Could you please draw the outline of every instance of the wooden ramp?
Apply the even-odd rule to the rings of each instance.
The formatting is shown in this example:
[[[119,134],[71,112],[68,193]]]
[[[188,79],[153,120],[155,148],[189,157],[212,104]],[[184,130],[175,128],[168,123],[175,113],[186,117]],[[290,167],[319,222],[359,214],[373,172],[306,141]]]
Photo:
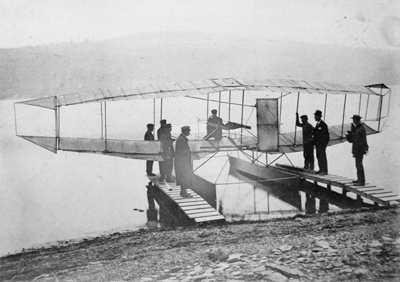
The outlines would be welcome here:
[[[195,223],[199,223],[221,221],[225,221],[225,217],[219,213],[199,195],[190,189],[186,190],[193,198],[185,198],[180,196],[180,192],[181,188],[174,183],[160,182],[158,176],[150,177],[152,176],[147,176],[151,182],[153,182],[155,186],[173,202],[191,221]]]
[[[306,170],[302,168],[289,166],[288,165],[276,164],[277,166],[273,168],[283,171],[298,175],[299,177],[316,182],[327,184],[327,189],[330,190],[332,185],[343,189],[343,195],[346,195],[347,192],[352,192],[356,194],[358,200],[362,201],[362,197],[366,198],[372,201],[377,205],[389,206],[391,202],[395,201],[400,202],[400,196],[384,188],[382,188],[366,183],[365,186],[356,186],[352,183],[353,179],[348,178],[331,174],[323,175],[319,175],[312,171]]]

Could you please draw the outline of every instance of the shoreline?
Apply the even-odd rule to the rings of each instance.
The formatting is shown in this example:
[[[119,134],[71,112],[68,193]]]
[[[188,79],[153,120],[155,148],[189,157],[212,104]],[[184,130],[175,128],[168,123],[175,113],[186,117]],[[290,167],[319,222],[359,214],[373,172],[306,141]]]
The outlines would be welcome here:
[[[109,234],[62,245],[55,245],[48,248],[28,249],[24,252],[0,258],[0,281],[23,281],[35,279],[35,281],[201,281],[281,281],[342,281],[397,281],[400,276],[400,206],[395,206],[390,208],[349,210],[313,215],[304,215],[253,222],[234,222],[221,225],[208,225],[196,227],[180,227],[170,230],[143,230]]]

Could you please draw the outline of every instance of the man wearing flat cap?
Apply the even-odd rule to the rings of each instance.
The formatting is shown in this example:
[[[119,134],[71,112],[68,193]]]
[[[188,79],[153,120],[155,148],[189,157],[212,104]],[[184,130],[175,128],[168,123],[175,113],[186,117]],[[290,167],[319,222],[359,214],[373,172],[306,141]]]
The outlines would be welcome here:
[[[175,168],[177,185],[181,185],[181,190],[180,195],[183,197],[192,197],[187,191],[187,189],[191,189],[192,185],[192,177],[193,171],[191,155],[190,148],[188,144],[188,140],[187,136],[189,136],[191,130],[189,126],[184,126],[181,128],[181,132],[182,132],[176,141],[175,160]]]
[[[166,124],[163,129],[163,133],[160,138],[162,150],[162,156],[163,160],[160,164],[160,182],[164,182],[164,178],[169,184],[173,182],[171,177],[173,168],[173,161],[175,154],[173,146],[173,140],[171,134],[172,128],[171,124]]]
[[[220,126],[223,125],[223,120],[219,117],[217,115],[217,111],[218,110],[214,109],[211,111],[212,115],[208,118],[207,125],[207,134],[208,138],[206,139],[213,138],[216,140],[221,140],[222,138],[222,130]]]
[[[327,162],[326,149],[328,145],[330,138],[328,127],[326,123],[321,119],[322,113],[319,109],[314,114],[314,118],[317,123],[313,131],[314,138],[314,142],[316,150],[317,158],[318,162],[319,170],[316,174],[325,175],[328,173],[328,166]]]
[[[364,125],[361,122],[361,117],[358,115],[353,115],[352,119],[353,119],[352,127],[351,129],[350,138],[346,137],[349,142],[352,143],[352,154],[355,159],[355,163],[357,172],[357,180],[353,181],[355,186],[365,186],[365,175],[363,165],[363,160],[364,154],[367,154],[369,147],[367,143],[366,132]]]
[[[301,124],[299,120],[299,115],[300,114],[296,113],[296,126],[301,127],[302,127],[303,146],[304,168],[305,169],[314,170],[314,155],[313,153],[314,149],[314,145],[313,132],[314,128],[309,122],[308,124],[308,119],[307,115],[303,115],[300,117],[301,121]]]

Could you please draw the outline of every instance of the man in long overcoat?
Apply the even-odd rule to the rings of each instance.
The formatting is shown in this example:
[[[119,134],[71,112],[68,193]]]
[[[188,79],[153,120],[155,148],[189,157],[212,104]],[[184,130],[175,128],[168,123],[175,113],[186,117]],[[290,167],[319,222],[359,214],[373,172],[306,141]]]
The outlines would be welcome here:
[[[353,115],[353,121],[351,133],[352,153],[355,159],[355,163],[357,171],[357,180],[353,181],[355,186],[365,186],[365,175],[363,165],[363,158],[364,154],[367,154],[369,147],[367,143],[366,132],[364,125],[361,122],[361,117],[358,115]]]
[[[181,190],[180,195],[183,197],[193,197],[185,190],[191,189],[192,185],[192,179],[193,171],[191,154],[187,136],[189,136],[191,131],[189,126],[184,126],[181,128],[181,132],[182,132],[176,141],[175,158],[175,168],[177,185],[181,185]]]
[[[322,111],[318,110],[314,113],[314,117],[317,122],[313,132],[314,136],[314,142],[316,150],[317,158],[318,162],[319,170],[316,174],[326,175],[328,172],[328,166],[327,162],[326,149],[328,145],[330,138],[328,127],[326,123],[321,119],[322,115]]]

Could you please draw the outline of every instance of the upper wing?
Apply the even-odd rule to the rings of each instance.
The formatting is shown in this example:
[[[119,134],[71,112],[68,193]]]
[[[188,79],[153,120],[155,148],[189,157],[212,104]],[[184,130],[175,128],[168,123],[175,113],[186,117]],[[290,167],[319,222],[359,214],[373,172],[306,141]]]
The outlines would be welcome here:
[[[128,87],[113,89],[99,89],[91,91],[86,91],[64,95],[58,95],[25,101],[19,102],[25,104],[53,109],[57,107],[106,100],[152,99],[185,96],[195,96],[230,90],[247,90],[277,92],[300,92],[312,94],[360,94],[381,95],[371,90],[370,88],[361,86],[349,86],[330,83],[318,82],[311,82],[288,80],[253,80],[245,79],[225,78],[223,79],[208,79],[196,81],[166,83],[150,84],[139,84]]]

